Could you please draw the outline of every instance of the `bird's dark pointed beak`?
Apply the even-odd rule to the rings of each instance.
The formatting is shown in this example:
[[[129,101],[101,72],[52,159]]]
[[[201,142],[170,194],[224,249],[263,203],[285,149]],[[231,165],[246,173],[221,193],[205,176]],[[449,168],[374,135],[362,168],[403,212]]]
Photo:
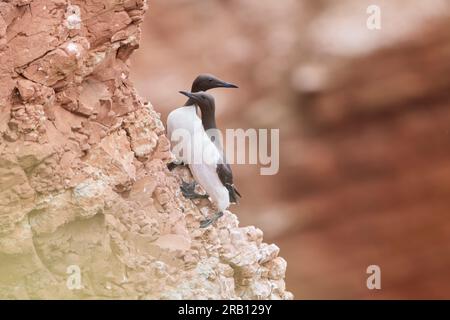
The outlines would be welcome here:
[[[194,99],[195,101],[197,100],[195,95],[193,93],[185,91],[180,91],[178,92],[188,97],[189,98]]]
[[[238,88],[238,86],[231,83],[226,82],[222,81],[219,82],[219,87],[228,88]]]
[[[185,91],[180,91],[178,92],[190,98],[193,98],[193,94],[189,92]]]

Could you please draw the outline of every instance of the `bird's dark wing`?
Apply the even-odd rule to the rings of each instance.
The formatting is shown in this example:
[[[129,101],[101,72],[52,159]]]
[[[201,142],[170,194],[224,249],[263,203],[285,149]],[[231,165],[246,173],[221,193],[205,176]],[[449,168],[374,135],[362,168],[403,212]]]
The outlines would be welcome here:
[[[238,203],[238,196],[241,197],[240,193],[238,192],[233,183],[233,177],[231,168],[229,164],[225,163],[224,163],[217,164],[216,169],[219,178],[222,183],[227,189],[229,193],[230,202]]]
[[[217,163],[216,171],[219,177],[219,178],[224,185],[227,184],[233,184],[233,178],[231,168],[229,164],[223,163],[219,163],[218,165]]]

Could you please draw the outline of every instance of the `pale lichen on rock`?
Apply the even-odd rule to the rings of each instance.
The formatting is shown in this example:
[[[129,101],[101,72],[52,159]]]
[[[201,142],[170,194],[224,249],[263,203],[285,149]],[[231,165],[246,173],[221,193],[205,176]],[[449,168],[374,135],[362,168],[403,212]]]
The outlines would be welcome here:
[[[26,2],[12,1],[0,3],[0,106],[2,110],[0,119],[0,298],[84,298],[211,299],[289,299],[293,296],[285,290],[284,279],[287,261],[278,257],[279,247],[262,243],[263,231],[253,227],[239,228],[236,216],[228,211],[215,227],[199,230],[199,222],[210,209],[207,200],[197,203],[184,199],[179,190],[180,180],[190,176],[183,168],[170,173],[165,166],[171,155],[161,120],[151,105],[142,101],[128,79],[128,57],[138,46],[140,35],[139,24],[147,7],[146,0],[113,1],[35,0]],[[82,287],[74,289],[67,285],[68,271],[77,265],[81,273]]]

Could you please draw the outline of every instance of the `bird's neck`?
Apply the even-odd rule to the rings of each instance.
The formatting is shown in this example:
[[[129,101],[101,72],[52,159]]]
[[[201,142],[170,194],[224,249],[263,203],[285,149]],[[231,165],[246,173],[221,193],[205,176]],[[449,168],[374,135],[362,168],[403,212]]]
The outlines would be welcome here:
[[[184,106],[190,106],[195,105],[195,102],[190,98],[185,102]]]
[[[202,110],[200,107],[201,115],[201,119],[204,130],[206,131],[210,129],[216,129],[217,127],[215,119],[215,111],[213,110]],[[195,108],[195,112],[197,113],[197,106],[195,102],[190,99],[184,104],[184,107],[191,107]]]
[[[201,118],[204,129],[206,131],[210,129],[215,129],[217,128],[215,118],[215,110],[207,109],[209,110],[201,110]]]
[[[199,87],[198,89],[198,86],[194,83],[191,88],[191,92],[194,93],[201,91]],[[189,99],[185,102],[184,106],[194,105],[195,103],[191,98],[187,98]]]

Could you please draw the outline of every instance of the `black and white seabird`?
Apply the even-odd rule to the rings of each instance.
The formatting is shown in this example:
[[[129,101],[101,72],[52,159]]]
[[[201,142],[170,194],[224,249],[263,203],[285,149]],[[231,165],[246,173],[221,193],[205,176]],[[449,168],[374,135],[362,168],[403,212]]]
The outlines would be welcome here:
[[[237,88],[239,87],[231,83],[226,82],[210,74],[201,74],[196,77],[192,84],[191,91],[194,93],[204,91],[215,88]],[[177,158],[177,162],[168,163],[167,167],[171,171],[178,165],[182,164]],[[196,105],[194,101],[189,97],[183,106],[187,106]],[[189,188],[189,186],[185,185],[186,188]],[[191,185],[190,188],[196,187]]]
[[[227,209],[232,202],[237,202],[237,197],[240,195],[234,186],[232,172],[230,166],[225,161],[222,150],[217,147],[211,140],[204,128],[203,124],[210,128],[215,126],[215,103],[214,99],[211,95],[204,92],[191,93],[182,91],[179,92],[191,99],[195,104],[176,109],[169,115],[168,122],[169,138],[176,128],[182,128],[190,133],[193,140],[191,144],[192,148],[198,148],[201,150],[192,150],[191,154],[198,152],[203,155],[204,150],[208,150],[207,157],[209,158],[198,163],[187,158],[182,160],[188,163],[190,169],[195,179],[205,190],[213,202],[217,206],[218,211],[212,218],[202,221],[200,226],[203,228],[212,224],[223,215],[223,211]],[[195,106],[196,105],[200,108],[202,116],[202,120],[197,116]]]

